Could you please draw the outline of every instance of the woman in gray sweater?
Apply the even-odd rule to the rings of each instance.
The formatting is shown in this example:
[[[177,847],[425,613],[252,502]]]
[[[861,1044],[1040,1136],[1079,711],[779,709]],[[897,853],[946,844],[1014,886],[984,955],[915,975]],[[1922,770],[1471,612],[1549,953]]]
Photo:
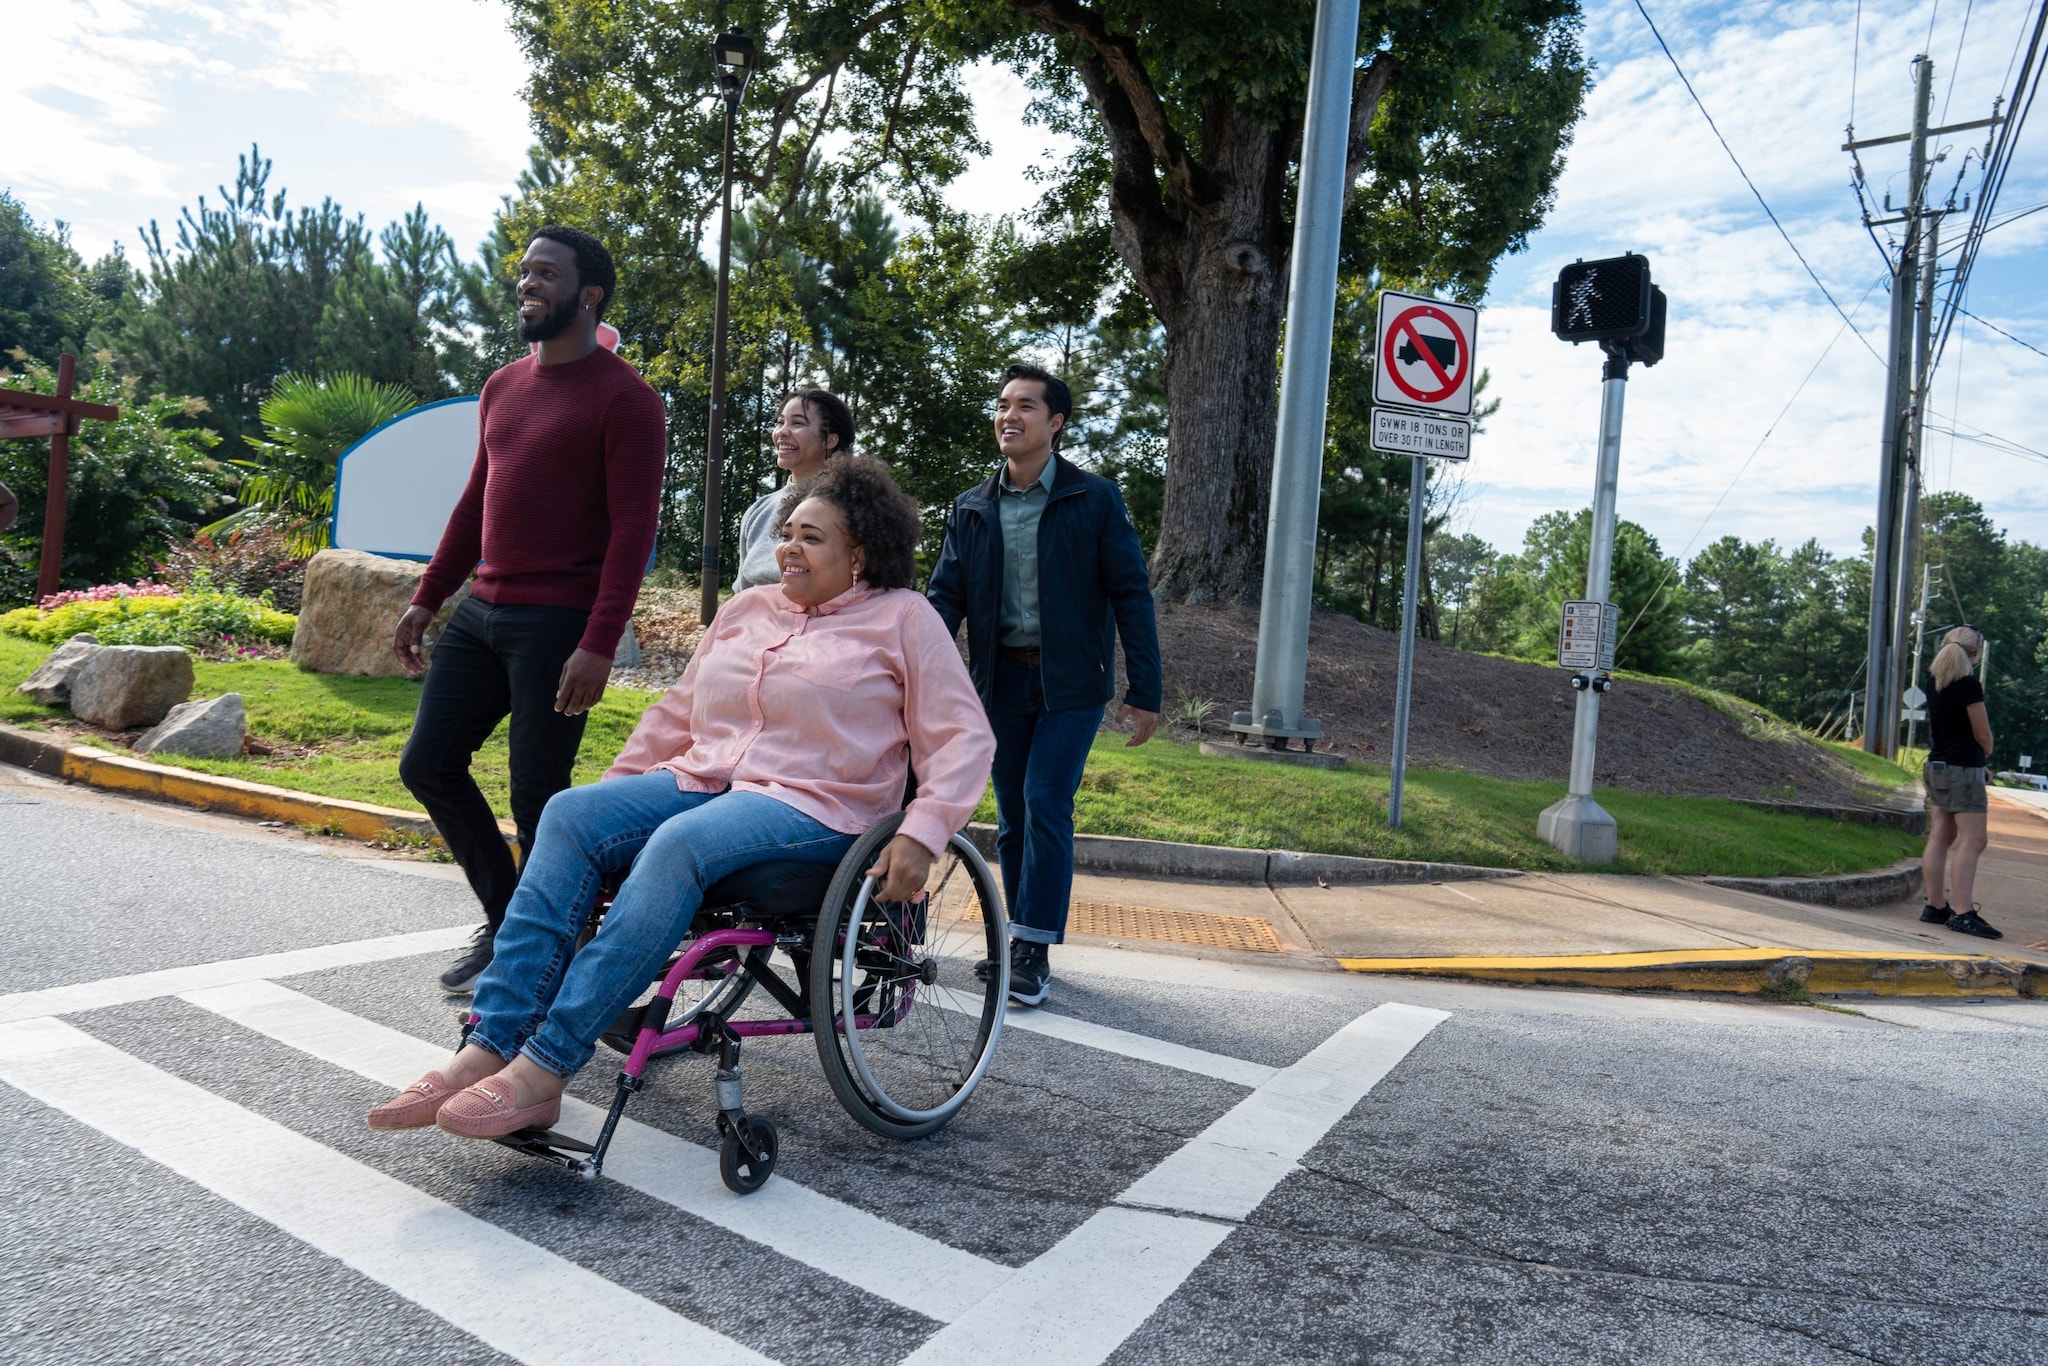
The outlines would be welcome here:
[[[781,581],[775,554],[780,534],[778,510],[788,489],[821,474],[830,458],[851,453],[854,437],[854,420],[848,404],[827,390],[814,388],[795,391],[785,401],[772,437],[778,467],[789,474],[786,484],[754,501],[742,518],[739,536],[739,567],[733,592]]]

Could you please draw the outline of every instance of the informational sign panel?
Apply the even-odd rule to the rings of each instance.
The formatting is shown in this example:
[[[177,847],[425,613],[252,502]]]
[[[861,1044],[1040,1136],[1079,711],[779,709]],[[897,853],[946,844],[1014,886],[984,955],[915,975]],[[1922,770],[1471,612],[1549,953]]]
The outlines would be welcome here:
[[[1468,459],[1471,428],[1470,419],[1375,407],[1372,411],[1371,449],[1382,453],[1461,461]]]
[[[1384,290],[1378,308],[1374,403],[1464,417],[1471,414],[1477,310],[1473,307]]]
[[[1916,685],[1909,685],[1902,694],[1902,701],[1907,708],[1921,708],[1927,700],[1927,694]]]
[[[1618,628],[1618,607],[1614,604],[1583,600],[1567,600],[1563,605],[1559,642],[1559,668],[1611,672],[1614,666]]]
[[[378,427],[344,451],[337,464],[332,541],[335,546],[396,558],[426,560],[432,557],[448,519],[468,479],[478,447],[478,399],[467,396],[418,407]]]

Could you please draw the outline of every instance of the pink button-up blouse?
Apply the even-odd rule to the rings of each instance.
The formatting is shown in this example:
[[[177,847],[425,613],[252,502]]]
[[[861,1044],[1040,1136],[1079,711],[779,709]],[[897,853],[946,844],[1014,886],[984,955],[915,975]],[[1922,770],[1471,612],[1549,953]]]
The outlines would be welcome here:
[[[909,765],[918,773],[918,791],[900,830],[936,855],[966,822],[985,791],[994,750],[993,736],[965,665],[936,611],[918,592],[857,586],[812,610],[796,606],[774,585],[736,595],[724,605],[680,680],[644,715],[606,779],[667,769],[686,792],[752,791],[768,795],[842,833],[859,833],[899,808]]]

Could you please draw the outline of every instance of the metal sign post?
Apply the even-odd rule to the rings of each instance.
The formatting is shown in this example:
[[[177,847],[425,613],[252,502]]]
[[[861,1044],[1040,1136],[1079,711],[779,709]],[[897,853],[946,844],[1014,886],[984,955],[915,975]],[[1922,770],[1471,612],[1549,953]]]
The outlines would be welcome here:
[[[1560,666],[1576,668],[1571,681],[1577,694],[1568,794],[1539,815],[1539,836],[1568,856],[1592,863],[1610,863],[1619,855],[1616,821],[1592,797],[1600,695],[1610,687],[1618,612],[1608,601],[1616,526],[1620,437],[1628,368],[1632,360],[1651,365],[1662,358],[1665,309],[1662,293],[1652,285],[1648,260],[1629,253],[1623,257],[1566,266],[1553,289],[1553,332],[1563,340],[1597,342],[1605,354],[1596,479],[1585,600],[1566,603],[1560,633]]]
[[[1382,291],[1378,306],[1375,361],[1375,405],[1372,411],[1371,448],[1382,453],[1411,455],[1410,499],[1388,809],[1388,827],[1399,830],[1402,820],[1427,479],[1429,458],[1463,460],[1469,457],[1476,308],[1392,291]]]

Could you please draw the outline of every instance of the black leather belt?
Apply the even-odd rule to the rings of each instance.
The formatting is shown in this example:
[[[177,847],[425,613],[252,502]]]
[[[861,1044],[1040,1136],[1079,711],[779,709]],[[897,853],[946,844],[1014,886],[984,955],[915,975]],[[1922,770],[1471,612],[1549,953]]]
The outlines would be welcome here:
[[[1000,657],[1007,661],[1024,665],[1031,668],[1041,668],[1041,651],[1037,648],[1005,647],[999,649]]]

